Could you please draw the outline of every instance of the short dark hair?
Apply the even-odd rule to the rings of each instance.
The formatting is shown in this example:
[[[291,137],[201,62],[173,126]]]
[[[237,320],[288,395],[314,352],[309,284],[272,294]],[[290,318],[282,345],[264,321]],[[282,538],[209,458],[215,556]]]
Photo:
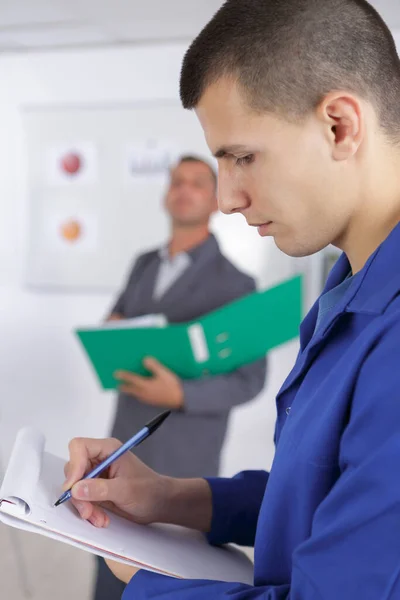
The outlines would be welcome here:
[[[198,156],[194,155],[183,155],[177,160],[176,167],[183,163],[201,163],[205,165],[209,170],[214,183],[215,188],[217,185],[217,174],[215,170],[210,163],[206,160]]]
[[[180,95],[184,107],[190,109],[196,107],[207,87],[225,76],[234,78],[250,107],[257,111],[272,111],[289,119],[300,119],[316,107],[326,94],[336,89],[344,89],[370,101],[377,111],[382,127],[392,139],[400,139],[400,63],[394,40],[384,21],[372,6],[365,0],[227,0],[190,46],[183,61],[180,84]]]

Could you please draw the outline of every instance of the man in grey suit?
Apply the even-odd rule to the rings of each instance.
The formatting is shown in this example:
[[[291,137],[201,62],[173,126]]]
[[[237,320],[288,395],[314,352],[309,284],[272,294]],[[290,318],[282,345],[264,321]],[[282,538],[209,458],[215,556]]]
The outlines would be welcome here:
[[[165,207],[171,219],[172,233],[169,244],[157,250],[141,255],[134,264],[126,285],[111,312],[109,320],[131,318],[149,314],[164,314],[171,323],[190,321],[256,290],[253,279],[241,272],[221,253],[217,242],[209,229],[210,216],[217,210],[216,191],[217,181],[215,172],[209,164],[196,157],[187,156],[182,158],[171,173],[170,185],[165,198]],[[147,379],[125,371],[118,374],[121,383],[117,409],[112,435],[125,442],[132,433],[164,409],[172,409],[173,413],[158,432],[135,450],[135,454],[154,470],[173,477],[192,477],[217,476],[220,456],[231,408],[253,399],[262,389],[265,381],[266,359],[261,360],[225,375],[182,381],[176,375],[150,357],[145,364],[152,376]],[[95,600],[120,600],[124,587],[100,560],[96,587]]]

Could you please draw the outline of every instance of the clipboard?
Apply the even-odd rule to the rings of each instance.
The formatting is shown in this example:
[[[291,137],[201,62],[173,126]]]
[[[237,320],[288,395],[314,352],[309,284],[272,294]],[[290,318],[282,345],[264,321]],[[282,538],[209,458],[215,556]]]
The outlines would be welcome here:
[[[153,572],[177,578],[200,578],[248,583],[253,582],[253,565],[247,557],[233,546],[215,547],[209,545],[204,535],[199,532],[173,525],[157,524],[145,526],[136,524],[128,520],[109,512],[110,524],[108,528],[100,529],[81,519],[70,501],[56,508],[53,501],[59,496],[64,476],[63,472],[64,460],[45,451],[45,437],[39,432],[25,427],[18,433],[0,491],[0,520],[6,525],[51,538],[97,555]]]

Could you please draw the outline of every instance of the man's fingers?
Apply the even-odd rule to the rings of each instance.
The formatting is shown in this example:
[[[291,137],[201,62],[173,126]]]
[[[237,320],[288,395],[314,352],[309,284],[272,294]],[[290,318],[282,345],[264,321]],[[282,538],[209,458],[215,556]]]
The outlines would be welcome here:
[[[75,500],[71,500],[71,501],[78,512],[82,519],[87,520],[96,527],[102,528],[104,527],[108,527],[110,520],[109,516],[107,514],[101,507],[94,505],[89,502],[84,502]]]
[[[114,375],[117,380],[136,386],[140,386],[145,385],[148,380],[148,379],[132,373],[124,371],[117,371]]]
[[[66,475],[66,480],[63,486],[63,490],[69,490],[74,483],[81,480],[84,476],[95,464],[100,462],[112,454],[121,444],[118,440],[112,439],[99,439],[75,438],[70,442],[69,447],[70,460],[65,467]]]
[[[146,357],[143,362],[144,366],[152,373],[155,375],[162,373],[168,372],[169,371],[164,365],[154,358],[152,357]]]
[[[140,399],[146,400],[148,397],[148,395],[145,389],[138,387],[137,387],[130,385],[122,385],[120,386],[119,387],[119,391],[125,394],[136,397]]]
[[[96,478],[94,479],[87,479],[80,481],[73,486],[71,491],[74,499],[87,502],[94,502],[98,503],[111,502],[117,502],[121,497],[124,491],[123,486],[123,482],[119,479],[108,479]]]
[[[70,471],[70,464],[68,461],[64,466],[64,474],[67,481]]]
[[[108,527],[110,523],[110,519],[108,515],[106,514],[104,510],[97,506],[95,506],[94,505],[92,514],[89,520],[89,522],[93,525],[98,528],[106,528]]]
[[[71,502],[78,512],[82,519],[87,520],[92,516],[93,511],[94,507],[91,503],[87,502],[77,501],[79,500],[70,499]]]

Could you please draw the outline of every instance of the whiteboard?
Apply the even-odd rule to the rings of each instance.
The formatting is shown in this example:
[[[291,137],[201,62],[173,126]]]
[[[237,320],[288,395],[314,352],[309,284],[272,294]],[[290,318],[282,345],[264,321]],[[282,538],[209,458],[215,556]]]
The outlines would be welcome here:
[[[168,101],[105,107],[25,108],[22,115],[25,134],[27,155],[27,192],[28,212],[25,281],[28,286],[77,290],[114,290],[119,289],[135,256],[158,246],[168,239],[168,221],[163,209],[163,198],[168,179],[166,161],[183,154],[199,154],[204,157],[210,157],[201,128],[194,113],[183,110],[178,102]]]

